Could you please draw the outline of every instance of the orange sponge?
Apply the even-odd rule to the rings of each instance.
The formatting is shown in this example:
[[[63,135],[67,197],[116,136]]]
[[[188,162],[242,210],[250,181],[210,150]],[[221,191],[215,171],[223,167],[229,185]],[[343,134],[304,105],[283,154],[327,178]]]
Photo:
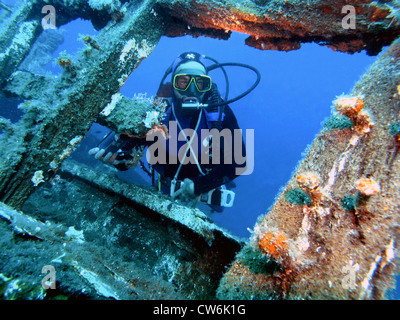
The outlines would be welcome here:
[[[277,258],[282,256],[286,256],[288,252],[288,245],[287,240],[285,235],[279,232],[268,232],[259,242],[259,248],[265,253],[273,258]]]
[[[337,111],[349,117],[349,118],[353,118],[362,110],[364,105],[364,101],[358,97],[339,97],[334,103]]]
[[[371,179],[367,178],[363,178],[356,181],[356,189],[362,194],[367,196],[371,196],[372,195],[380,192],[380,188],[379,184],[375,181]]]

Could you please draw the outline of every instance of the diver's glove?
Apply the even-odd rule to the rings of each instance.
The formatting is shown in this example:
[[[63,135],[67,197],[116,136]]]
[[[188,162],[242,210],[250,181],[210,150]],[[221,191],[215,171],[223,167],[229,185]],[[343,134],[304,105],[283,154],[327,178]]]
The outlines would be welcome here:
[[[194,192],[194,183],[191,179],[185,178],[181,185],[181,186],[172,196],[173,200],[178,199],[184,202],[188,202],[193,200],[197,197]]]
[[[143,139],[132,137],[126,134],[116,134],[115,132],[111,132],[98,146],[89,150],[89,155],[94,156],[95,159],[99,160],[108,165],[112,165],[119,170],[123,171],[127,170],[134,165],[133,158],[130,152],[132,148],[137,146],[144,145]]]

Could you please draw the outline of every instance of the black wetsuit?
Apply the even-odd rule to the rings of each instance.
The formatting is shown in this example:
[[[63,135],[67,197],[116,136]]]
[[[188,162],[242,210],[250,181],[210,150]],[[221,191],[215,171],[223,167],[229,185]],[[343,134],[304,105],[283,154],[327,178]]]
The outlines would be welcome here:
[[[234,147],[242,149],[237,151],[241,156],[245,157],[245,148],[242,137],[240,143],[235,144],[234,137],[234,129],[239,130],[238,122],[233,112],[229,106],[226,106],[224,111],[225,116],[221,126],[221,130],[228,129],[231,134],[232,140],[231,146],[226,145],[227,141],[222,137],[220,138],[219,149],[219,164],[213,164],[211,156],[207,164],[203,164],[201,152],[206,150],[201,148],[202,142],[202,129],[207,129],[212,130],[207,125],[206,117],[203,116],[197,131],[198,141],[198,150],[197,157],[204,175],[200,173],[198,166],[194,163],[189,163],[182,165],[181,169],[178,176],[178,180],[183,180],[187,178],[191,179],[194,183],[196,196],[202,194],[231,181],[237,177],[236,172],[236,168],[240,167],[244,167],[244,164],[240,165],[237,164],[234,156],[235,152]],[[180,165],[179,161],[173,161],[173,163],[161,164],[154,165],[154,169],[162,176],[166,184],[173,179]],[[183,130],[189,128],[194,130],[198,120],[199,112],[197,111],[190,117],[182,117],[178,116],[180,121],[185,118],[188,125],[185,126],[181,123]],[[185,151],[187,146],[187,141],[179,141],[177,150]],[[225,148],[232,153],[224,164]],[[172,114],[166,118],[167,122],[176,120]],[[171,152],[167,146],[167,162]],[[211,148],[206,149],[211,153]]]
[[[214,189],[231,181],[237,177],[236,168],[244,168],[246,164],[244,160],[246,156],[246,152],[243,140],[240,134],[240,140],[235,143],[234,134],[235,130],[239,130],[238,122],[231,108],[227,104],[224,108],[222,120],[218,128],[221,133],[224,129],[228,129],[232,139],[230,147],[225,145],[230,142],[221,137],[219,145],[219,164],[212,164],[212,158],[209,158],[209,164],[205,164],[201,159],[201,153],[205,151],[205,148],[202,149],[203,142],[201,138],[202,129],[212,130],[216,122],[210,121],[208,116],[212,113],[204,111],[197,131],[198,141],[197,155],[200,162],[200,166],[204,175],[200,173],[198,166],[194,163],[183,164],[178,175],[177,179],[182,182],[186,177],[194,181],[195,195],[199,195]],[[175,176],[180,164],[175,151],[185,152],[187,144],[182,135],[178,141],[176,150],[170,150],[171,139],[176,139],[180,132],[179,128],[177,128],[177,135],[166,140],[166,150],[161,151],[166,153],[166,164],[153,164],[153,168],[159,173],[164,186],[163,190],[169,194],[169,186],[171,181]],[[199,110],[195,110],[185,115],[175,110],[175,113],[183,130],[190,128],[194,130],[196,126],[199,116]],[[130,149],[140,144],[145,144],[149,147],[154,141],[137,140],[135,139],[126,144],[123,150],[128,154]],[[170,106],[163,121],[171,134],[170,121],[176,120]],[[224,164],[225,155],[225,148],[230,155]],[[241,155],[240,163],[237,163],[235,153]],[[115,166],[120,170],[124,170],[128,169],[123,166]],[[174,161],[170,161],[170,154],[171,154]],[[214,119],[216,113],[214,111]],[[211,149],[207,149],[211,152]]]

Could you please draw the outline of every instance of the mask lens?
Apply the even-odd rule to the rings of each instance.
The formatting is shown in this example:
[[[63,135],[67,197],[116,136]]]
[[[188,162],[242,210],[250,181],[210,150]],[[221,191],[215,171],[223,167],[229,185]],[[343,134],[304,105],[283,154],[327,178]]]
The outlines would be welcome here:
[[[196,76],[195,79],[195,83],[197,88],[199,92],[205,92],[210,90],[211,88],[211,78],[207,76]]]
[[[178,74],[174,76],[173,85],[173,87],[178,90],[183,91],[187,90],[193,80],[194,82],[196,87],[199,92],[205,92],[210,90],[211,88],[211,78],[208,76],[203,75],[197,76],[192,76],[185,74]]]
[[[187,75],[176,75],[174,78],[174,88],[179,90],[183,90],[183,91],[187,89],[191,81],[191,77]]]

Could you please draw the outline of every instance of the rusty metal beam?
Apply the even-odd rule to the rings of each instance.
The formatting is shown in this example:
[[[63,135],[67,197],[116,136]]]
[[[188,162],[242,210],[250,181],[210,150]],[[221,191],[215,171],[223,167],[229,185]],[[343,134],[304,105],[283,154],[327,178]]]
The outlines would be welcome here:
[[[160,12],[164,12],[169,22],[166,35],[179,36],[187,34],[197,35],[202,34],[223,38],[229,37],[231,31],[241,32],[249,35],[246,44],[262,50],[276,50],[287,51],[299,49],[302,43],[313,42],[328,46],[335,50],[350,53],[358,52],[365,50],[372,55],[379,53],[382,47],[389,44],[399,35],[400,31],[396,13],[398,9],[398,1],[390,1],[385,4],[381,4],[376,1],[367,0],[345,1],[326,0],[306,1],[291,0],[217,1],[198,0],[186,1],[176,1],[159,0]]]

